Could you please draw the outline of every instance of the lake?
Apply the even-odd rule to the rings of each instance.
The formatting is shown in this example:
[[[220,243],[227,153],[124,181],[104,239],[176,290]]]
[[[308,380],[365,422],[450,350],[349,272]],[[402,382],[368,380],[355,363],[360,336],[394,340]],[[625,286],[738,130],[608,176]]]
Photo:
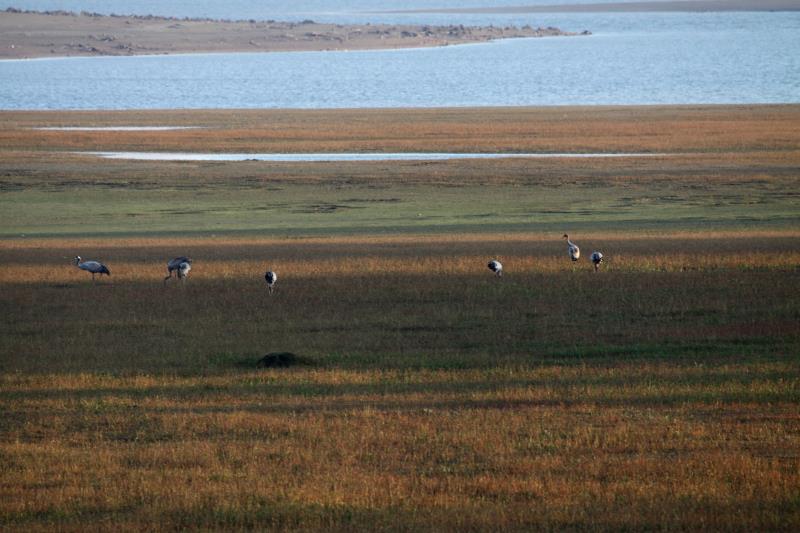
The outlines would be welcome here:
[[[598,105],[773,103],[800,103],[800,13],[659,13],[486,15],[385,14],[368,16],[372,21],[482,24],[551,25],[572,31],[591,30],[592,36],[510,40],[441,48],[379,51],[209,54],[175,56],[66,58],[0,62],[0,109],[268,108],[315,108]],[[340,9],[323,16],[324,2],[302,2],[310,19],[343,21],[366,16],[355,12],[377,4],[366,1],[345,3],[353,10]],[[268,17],[265,13],[245,9],[242,2],[233,2],[227,18]],[[381,8],[448,6],[453,2],[419,2],[381,3]],[[155,9],[155,3],[131,2],[141,12],[177,13]],[[108,2],[105,9],[110,12],[133,12],[120,2]],[[286,8],[272,12],[271,18],[290,19]],[[87,2],[50,2],[68,9]],[[220,16],[217,12],[200,13],[187,8],[182,14]],[[465,6],[502,4],[484,2],[458,2]],[[48,2],[26,2],[42,10]],[[198,2],[202,9],[213,4]]]

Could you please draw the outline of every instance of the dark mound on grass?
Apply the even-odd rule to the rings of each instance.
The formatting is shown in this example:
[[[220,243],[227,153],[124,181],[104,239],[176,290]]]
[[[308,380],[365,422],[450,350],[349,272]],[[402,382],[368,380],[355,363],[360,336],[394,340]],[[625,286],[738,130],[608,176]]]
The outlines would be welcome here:
[[[272,352],[267,354],[257,362],[257,366],[267,368],[280,368],[296,366],[311,366],[315,364],[313,360],[309,358],[300,356],[290,352]]]

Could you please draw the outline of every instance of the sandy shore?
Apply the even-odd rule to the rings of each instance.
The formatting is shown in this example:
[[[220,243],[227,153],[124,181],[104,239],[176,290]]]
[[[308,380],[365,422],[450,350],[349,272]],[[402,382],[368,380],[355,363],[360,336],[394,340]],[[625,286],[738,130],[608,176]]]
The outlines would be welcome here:
[[[146,16],[108,16],[59,12],[41,13],[8,10],[0,13],[0,59],[12,59],[67,56],[134,55],[186,53],[350,50],[426,47],[483,42],[497,39],[576,35],[556,28],[512,27],[483,27],[373,24],[355,25],[324,24],[307,21],[297,23],[269,21],[225,21],[169,18]]]
[[[561,3],[554,2],[548,5],[514,5],[497,7],[475,8],[451,8],[415,10],[403,10],[383,11],[387,13],[459,13],[463,14],[474,13],[497,14],[526,13],[598,13],[621,12],[703,12],[726,11],[800,11],[800,1],[795,0],[666,0],[653,2],[612,2],[591,4]]]

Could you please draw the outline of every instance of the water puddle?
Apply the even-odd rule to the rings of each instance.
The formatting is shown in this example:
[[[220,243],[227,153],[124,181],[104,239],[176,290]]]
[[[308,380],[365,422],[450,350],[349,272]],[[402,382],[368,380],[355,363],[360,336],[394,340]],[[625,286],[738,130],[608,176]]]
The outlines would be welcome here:
[[[202,126],[121,126],[99,127],[67,126],[69,127],[36,127],[31,129],[46,131],[163,131],[178,130],[201,129],[206,128]]]
[[[542,158],[630,158],[661,157],[669,154],[657,153],[439,153],[412,152],[392,153],[198,153],[176,152],[72,152],[76,154],[91,155],[108,159],[144,160],[153,161],[259,161],[282,162],[340,162],[363,161],[434,161],[460,159],[489,159],[522,158],[538,159]]]

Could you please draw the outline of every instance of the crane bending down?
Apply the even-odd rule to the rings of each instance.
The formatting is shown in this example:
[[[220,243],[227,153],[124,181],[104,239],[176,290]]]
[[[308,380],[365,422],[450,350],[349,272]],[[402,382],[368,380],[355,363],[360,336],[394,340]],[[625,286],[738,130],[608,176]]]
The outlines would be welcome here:
[[[502,265],[499,261],[495,260],[491,260],[487,265],[490,270],[495,273],[497,277],[502,277],[503,267]]]
[[[168,276],[164,278],[164,286],[167,282],[172,276],[174,271],[178,280],[184,281],[191,269],[192,260],[184,256],[177,257],[167,262]]]
[[[95,274],[105,274],[110,276],[110,271],[107,266],[97,261],[90,260],[84,262],[80,256],[75,256],[74,261],[75,265],[80,269],[90,272],[92,275],[92,280],[95,281]]]
[[[567,240],[568,248],[568,252],[570,257],[572,261],[578,261],[580,254],[580,250],[578,246],[569,240],[568,234],[564,234],[563,237]]]
[[[602,253],[598,251],[594,251],[591,256],[591,260],[594,266],[595,272],[599,271],[599,267],[600,265],[603,261],[603,255]]]
[[[277,274],[269,269],[265,274],[265,278],[267,285],[269,293],[272,294],[274,286],[277,281]]]

